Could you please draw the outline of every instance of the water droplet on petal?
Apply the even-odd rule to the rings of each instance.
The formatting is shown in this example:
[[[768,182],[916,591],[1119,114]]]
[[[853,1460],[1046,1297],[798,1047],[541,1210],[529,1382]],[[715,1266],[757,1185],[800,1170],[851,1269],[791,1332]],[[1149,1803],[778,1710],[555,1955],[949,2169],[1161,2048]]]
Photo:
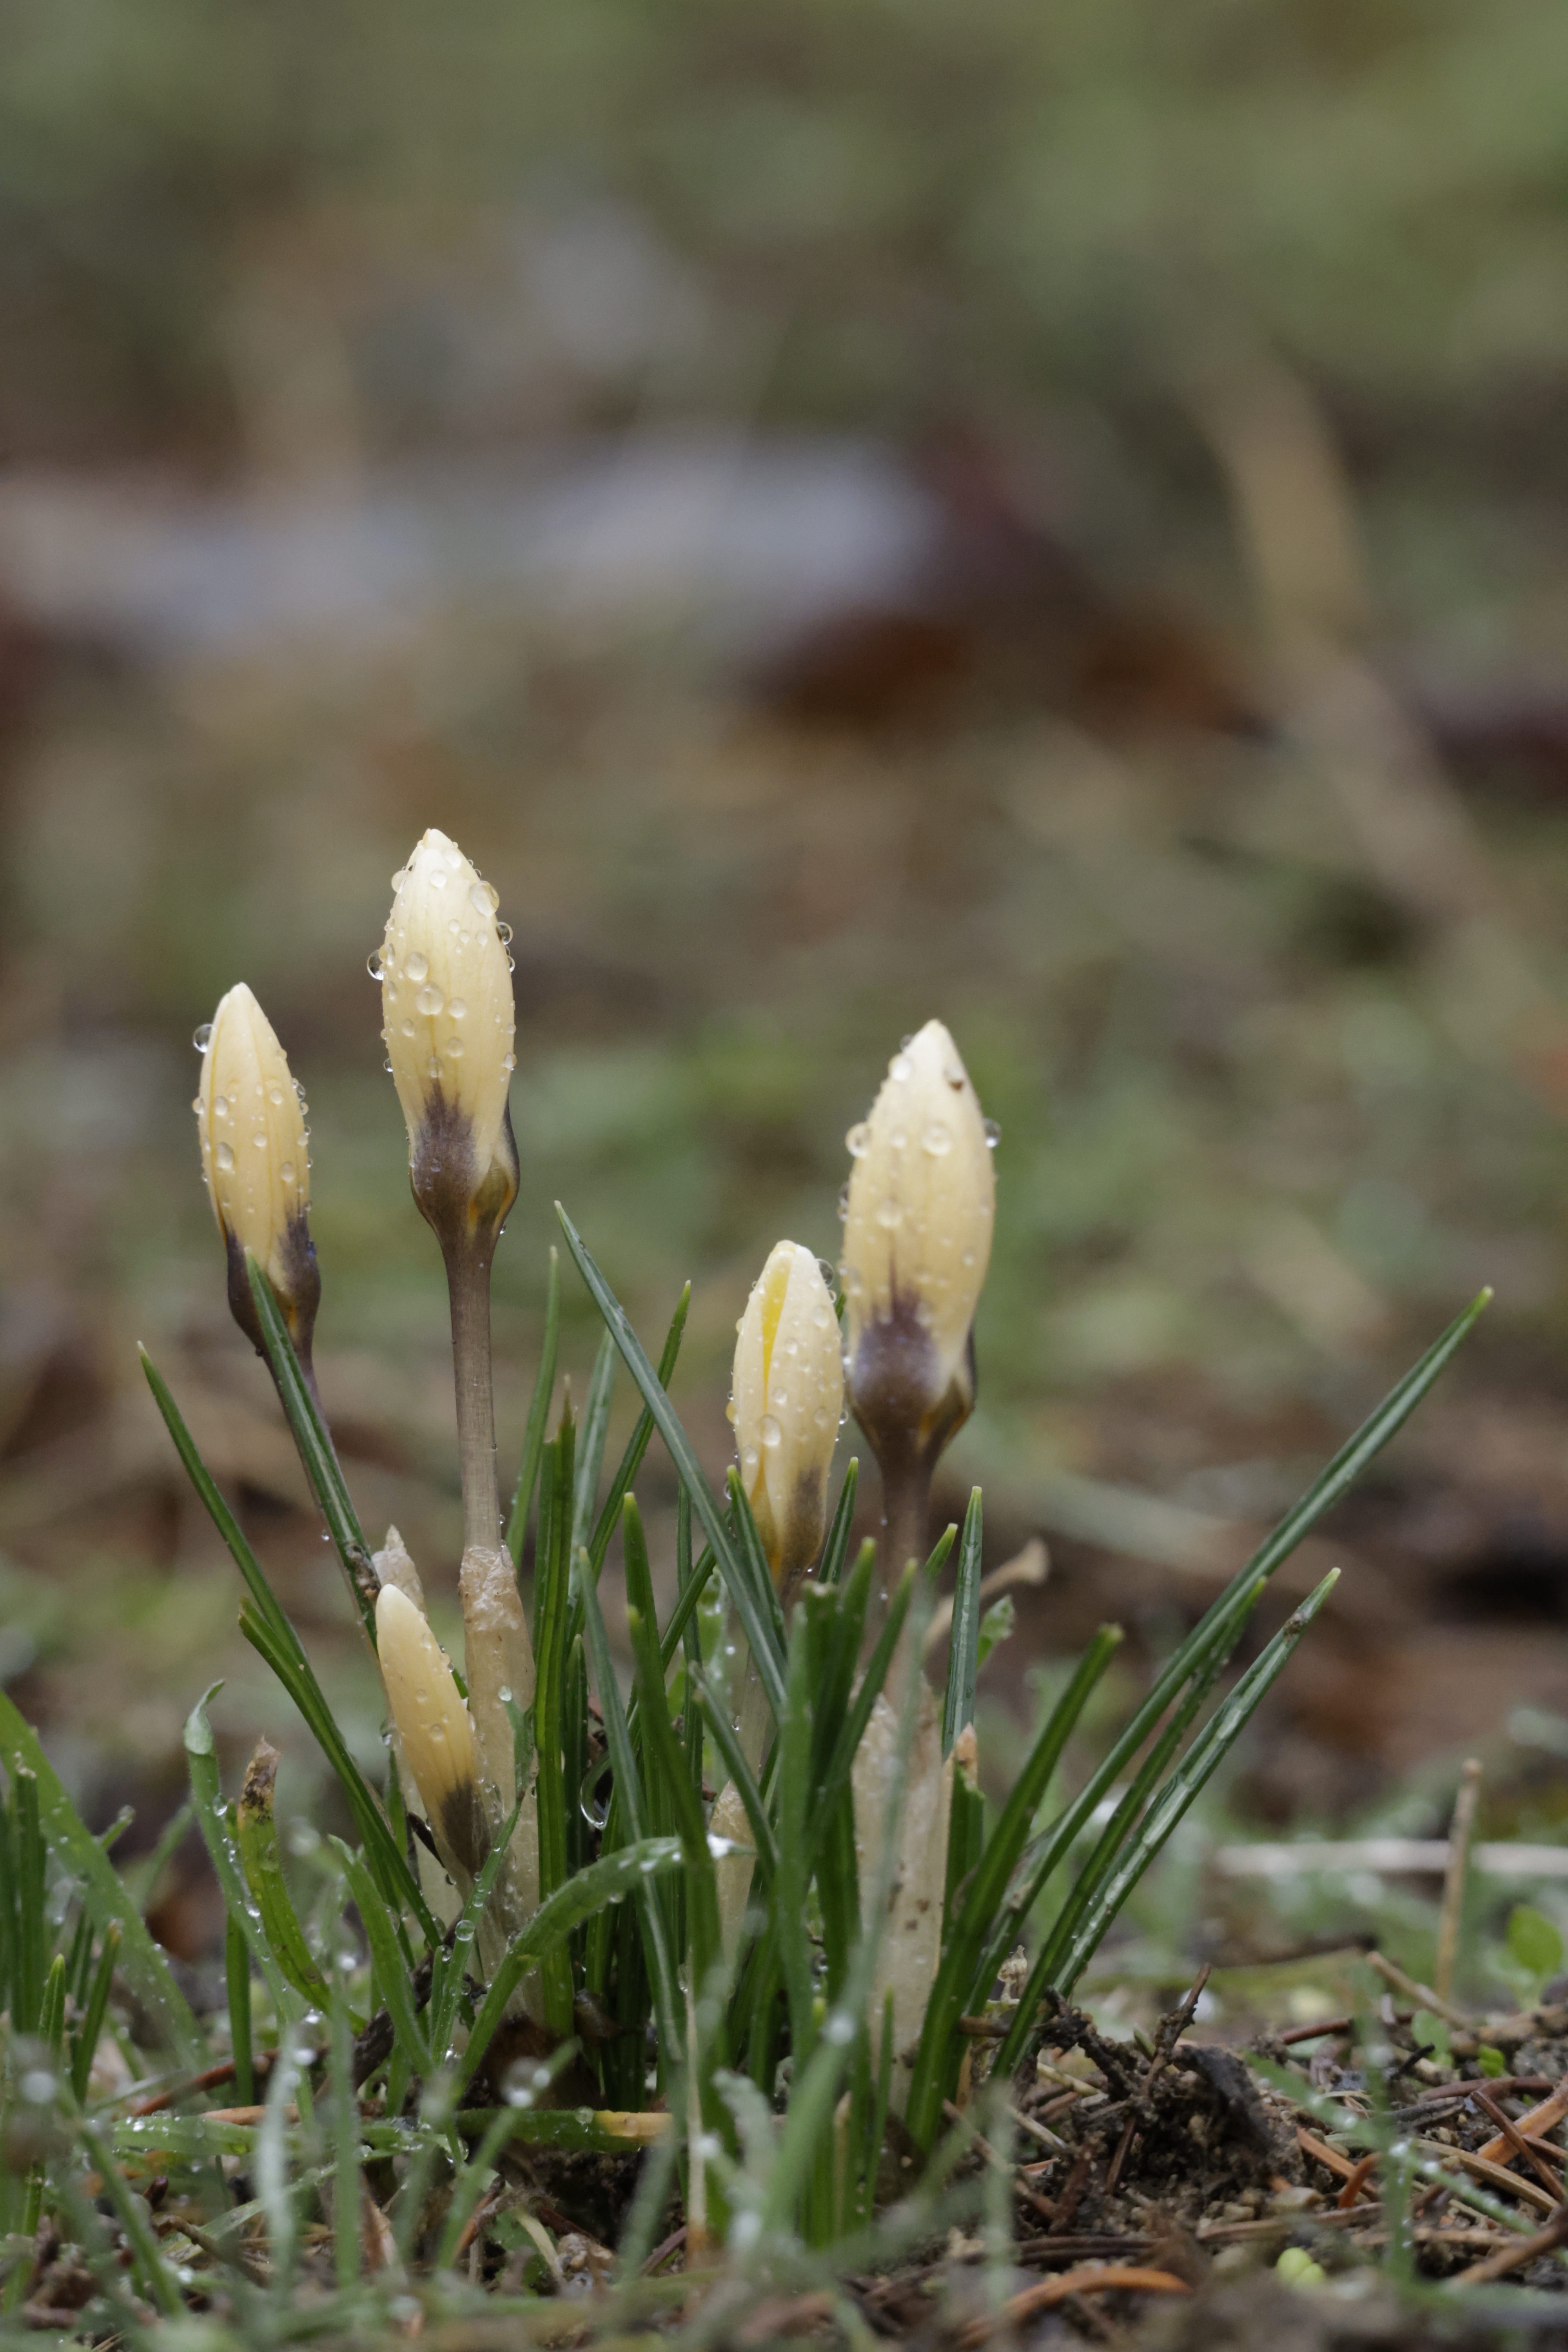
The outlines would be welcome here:
[[[442,991],[432,982],[421,989],[416,1000],[416,1012],[426,1017],[433,1017],[442,1011],[445,1001]]]
[[[516,1056],[510,1053],[502,1057],[501,1066],[509,1073],[513,1072],[516,1067]]]
[[[886,1230],[893,1230],[901,1223],[902,1211],[897,1200],[890,1196],[885,1196],[878,1205],[875,1214],[877,1223]]]
[[[902,1083],[909,1078],[912,1071],[912,1061],[907,1053],[901,1051],[890,1060],[889,1067],[889,1077],[896,1083]]]
[[[466,1017],[468,1008],[465,1000],[455,996],[451,1001],[448,1009],[451,1018],[459,1022]]]
[[[213,1032],[213,1024],[205,1023],[197,1027],[193,1035],[193,1043],[198,1053],[205,1055],[210,1046]]]
[[[215,1097],[212,1105],[212,1114],[215,1118],[226,1118],[229,1113],[229,1105],[226,1097],[219,1095]]]
[[[477,879],[470,887],[468,894],[469,900],[475,910],[482,916],[493,914],[499,903],[499,894],[493,886],[480,879]]]
[[[279,1179],[286,1184],[293,1183],[297,1174],[295,1163],[290,1160],[285,1160],[280,1165],[279,1171]]]
[[[407,977],[416,983],[424,982],[428,974],[428,960],[423,953],[416,950],[407,958],[405,968]]]
[[[781,1444],[783,1433],[779,1421],[771,1413],[763,1417],[760,1433],[763,1445],[770,1449],[775,1449]]]
[[[220,1141],[216,1148],[215,1156],[216,1162],[219,1170],[226,1171],[232,1171],[235,1164],[235,1156],[231,1146],[226,1141]]]
[[[862,1120],[852,1126],[846,1135],[846,1146],[852,1157],[858,1159],[869,1149],[870,1132],[868,1122]]]
[[[1001,1126],[995,1119],[987,1118],[984,1122],[984,1135],[988,1149],[994,1150],[1000,1140],[1002,1132]]]
[[[939,1157],[946,1155],[952,1148],[952,1134],[943,1122],[932,1120],[926,1128],[921,1138],[922,1150],[930,1155]]]
[[[384,978],[385,970],[383,961],[382,950],[377,949],[372,952],[367,961],[367,971],[373,980],[379,982]]]

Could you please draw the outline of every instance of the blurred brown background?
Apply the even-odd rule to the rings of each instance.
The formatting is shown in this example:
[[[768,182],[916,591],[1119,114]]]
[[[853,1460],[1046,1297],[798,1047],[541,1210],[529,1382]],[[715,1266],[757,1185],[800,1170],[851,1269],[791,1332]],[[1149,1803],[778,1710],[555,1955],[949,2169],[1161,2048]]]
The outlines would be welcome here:
[[[225,1740],[289,1729],[234,1628],[238,1588],[171,1456],[134,1364],[148,1342],[371,1750],[375,1702],[265,1381],[230,1325],[194,1145],[192,1031],[237,977],[258,990],[311,1099],[321,1383],[368,1525],[400,1524],[435,1590],[450,1589],[458,1519],[437,1255],[412,1208],[366,959],[395,868],[426,824],[451,831],[495,883],[516,935],[521,1195],[497,1275],[504,1454],[519,1443],[557,1194],[650,1335],[689,1275],[697,1287],[679,1396],[717,1473],[733,1318],[770,1243],[785,1232],[834,1256],[843,1145],[901,1034],[940,1013],[1002,1128],[997,1254],[979,1323],[982,1409],[951,1456],[945,1503],[984,1477],[993,1559],[1043,1531],[1055,1567],[991,1672],[1004,1707],[1102,1614],[1130,1622],[1135,1675],[1415,1352],[1484,1281],[1499,1297],[1455,1376],[1308,1561],[1352,1571],[1274,1702],[1231,1800],[1252,1820],[1433,1823],[1458,1755],[1488,1754],[1492,1829],[1553,1832],[1568,1810],[1568,1443],[1563,1192],[1568,867],[1568,28],[1551,6],[1219,0],[1191,7],[713,4],[250,7],[227,0],[16,0],[0,89],[0,1668],[98,1821],[129,1798],[143,1849],[178,1798],[183,1715],[218,1672]],[[570,1281],[566,1357],[581,1389],[595,1336]]]

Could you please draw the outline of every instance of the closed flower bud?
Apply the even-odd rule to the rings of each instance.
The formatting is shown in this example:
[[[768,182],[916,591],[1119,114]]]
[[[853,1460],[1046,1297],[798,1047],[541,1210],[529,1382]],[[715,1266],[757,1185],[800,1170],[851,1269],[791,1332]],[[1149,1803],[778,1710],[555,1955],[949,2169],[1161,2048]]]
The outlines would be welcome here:
[[[260,1351],[263,1342],[244,1260],[251,1251],[271,1283],[298,1354],[308,1368],[321,1282],[308,1225],[309,1192],[308,1133],[302,1099],[279,1041],[249,987],[240,982],[221,999],[204,1047],[204,1066],[195,1108],[205,1178],[227,1254],[229,1301],[235,1318]]]
[[[895,1055],[868,1118],[847,1139],[854,1160],[848,1188],[842,1266],[846,1293],[846,1358],[850,1402],[886,1466],[889,1453],[906,1450],[931,1463],[972,1408],[974,1391],[971,1329],[993,1239],[994,1182],[988,1133],[976,1096],[950,1033],[931,1020]]]
[[[419,1207],[447,1248],[470,1238],[491,1242],[517,1193],[518,1162],[507,1104],[513,1057],[514,1013],[510,959],[496,919],[497,894],[447,835],[431,828],[397,877],[382,950],[371,965],[383,988],[384,1039],[409,1135],[411,1184]]]
[[[833,1303],[816,1256],[805,1246],[784,1240],[774,1247],[752,1293],[738,1328],[731,1408],[743,1481],[776,1584],[786,1589],[816,1559],[825,1530],[826,1482],[843,1410],[844,1383],[840,1337]]]
[[[375,1611],[378,1659],[402,1752],[414,1777],[443,1860],[472,1880],[482,1866],[489,1842],[479,1785],[473,1726],[445,1655],[422,1612],[396,1584],[387,1582],[379,1591]]]

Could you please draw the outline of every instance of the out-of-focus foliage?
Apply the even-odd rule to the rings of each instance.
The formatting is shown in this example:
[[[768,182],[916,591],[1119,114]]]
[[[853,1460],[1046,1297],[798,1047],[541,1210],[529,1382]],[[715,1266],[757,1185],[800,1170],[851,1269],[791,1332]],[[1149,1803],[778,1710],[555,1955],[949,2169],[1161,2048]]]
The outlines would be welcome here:
[[[326,213],[325,241],[378,243],[382,281],[358,298],[363,357],[402,345],[384,384],[388,430],[430,399],[486,405],[460,327],[411,270],[408,233],[448,248],[468,207],[490,209],[502,247],[516,223],[624,205],[697,268],[712,332],[691,367],[696,386],[723,401],[742,371],[788,412],[903,420],[974,395],[1002,405],[1031,391],[1160,393],[1234,335],[1266,337],[1354,398],[1470,402],[1548,380],[1568,353],[1568,228],[1559,197],[1568,141],[1568,26],[1544,0],[1502,0],[1482,11],[1447,0],[1203,0],[1192,6],[927,0],[784,0],[762,12],[701,0],[641,10],[618,0],[464,0],[434,15],[404,0],[251,8],[233,0],[6,0],[0,121],[1,319],[22,369],[7,369],[8,432],[162,436],[174,416],[220,436],[232,422],[234,344],[244,291],[309,210]],[[362,208],[398,208],[397,224],[353,222]]]

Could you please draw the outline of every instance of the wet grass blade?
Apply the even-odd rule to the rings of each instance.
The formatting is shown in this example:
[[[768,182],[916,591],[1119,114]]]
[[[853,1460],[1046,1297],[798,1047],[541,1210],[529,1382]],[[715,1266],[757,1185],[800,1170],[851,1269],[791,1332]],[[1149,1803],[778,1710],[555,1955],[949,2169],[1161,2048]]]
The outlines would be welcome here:
[[[971,2005],[998,1908],[1033,1820],[1089,1696],[1107,1668],[1121,1637],[1118,1627],[1102,1627],[1084,1654],[1030,1753],[973,1871],[969,1893],[955,1919],[938,1970],[918,2049],[906,2110],[906,2124],[918,2147],[928,2150],[936,2139],[943,2098],[950,2095],[958,2020]]]
[[[605,1332],[597,1351],[577,1436],[575,1477],[571,1537],[571,1558],[575,1561],[578,1552],[585,1548],[605,1452],[616,1366],[616,1350],[609,1331]]]
[[[630,1491],[652,1438],[655,1423],[651,1413],[645,1405],[612,1479],[587,1549],[595,1577],[598,1573],[620,1518],[621,1505],[626,1494]],[[678,1362],[690,1301],[691,1286],[689,1281],[683,1287],[668,1332],[657,1373],[660,1385],[667,1390]]]
[[[342,1563],[373,1650],[375,1644],[374,1611],[379,1581],[328,1430],[301,1368],[268,1279],[251,1252],[246,1252],[246,1265],[259,1324],[279,1399],[307,1475]]]
[[[184,1739],[197,1819],[230,1920],[238,1927],[268,1989],[280,2025],[297,2012],[297,2004],[290,2003],[284,1972],[268,1937],[259,1909],[253,1899],[229,1826],[207,1707],[222,1683],[214,1683],[192,1710],[184,1727]]]
[[[824,1548],[816,1580],[825,1585],[836,1585],[841,1580],[850,1538],[858,1476],[858,1460],[852,1456],[847,1465],[833,1518]]]
[[[590,1574],[581,1575],[587,1649],[599,1697],[608,1752],[613,1769],[616,1806],[631,1843],[640,1843],[647,1833],[647,1807],[595,1586]],[[679,1986],[658,1899],[647,1881],[638,1879],[637,1900],[643,1932],[645,1958],[651,1985],[661,2053],[672,2051],[679,2045]]]
[[[241,1631],[271,1668],[313,1734],[339,1780],[378,1882],[388,1899],[411,1908],[428,1941],[437,1943],[440,1937],[418,1886],[380,1808],[353,1759],[289,1619],[279,1605],[249,1546],[201,1457],[169,1389],[143,1349],[142,1370],[186,1473],[241,1574],[248,1597],[240,1617]]]
[[[352,1896],[364,1929],[378,1990],[391,2019],[395,2036],[405,2053],[413,2074],[423,2080],[433,2072],[429,2043],[415,2001],[411,1974],[396,1932],[395,1925],[363,1863],[340,1840],[331,1841],[342,1865]]]
[[[626,1562],[628,1623],[637,1667],[637,1689],[646,1772],[658,1776],[686,1855],[686,1903],[693,1987],[705,1987],[721,1955],[715,1870],[700,1801],[692,1786],[669,1716],[646,1541],[635,1497],[628,1496],[623,1504],[623,1549]]]
[[[778,1844],[763,1798],[741,1746],[727,1706],[712,1687],[700,1667],[692,1675],[690,1689],[701,1710],[709,1734],[718,1748],[727,1775],[734,1783],[744,1806],[756,1851],[757,1865],[765,1885],[776,1879],[778,1869]]]
[[[1229,1751],[1339,1580],[1338,1569],[1330,1571],[1288,1620],[1208,1723],[1182,1762],[1166,1780],[1090,1904],[1059,1967],[1060,1990],[1069,1992],[1131,1892],[1156,1857],[1180,1821]],[[1036,2003],[1050,1977],[1041,1971],[1037,1988],[1032,1972],[1030,1982]],[[1031,2005],[1027,1991],[1017,2013],[1026,2019]]]
[[[100,1960],[85,2006],[82,2021],[77,2031],[72,2066],[72,2091],[79,2105],[86,2104],[91,2069],[102,2032],[121,1940],[119,1927],[111,1926],[102,1937]]]
[[[606,1902],[626,1897],[639,1883],[680,1867],[684,1852],[679,1839],[650,1839],[626,1846],[591,1864],[543,1903],[527,1927],[514,1939],[488,1989],[454,2075],[455,2088],[461,2090],[478,2070],[515,1991],[531,1970],[543,1967],[572,1934]]]
[[[545,1447],[541,1474],[539,1533],[534,1585],[534,1645],[536,1660],[535,1732],[539,1767],[536,1786],[541,1896],[545,1902],[565,1885],[569,1873],[566,1806],[576,1796],[563,1760],[564,1682],[570,1612],[570,1537],[574,1488],[574,1430],[570,1416],[563,1412],[558,1436]],[[553,1948],[542,1979],[548,2022],[559,2037],[573,2031],[573,1989],[568,1954]]]
[[[978,1661],[982,1546],[982,1494],[978,1486],[971,1492],[959,1544],[942,1727],[942,1753],[949,1754],[959,1733],[973,1720]]]
[[[539,1367],[526,1426],[522,1453],[508,1520],[506,1541],[515,1567],[521,1565],[526,1540],[527,1528],[539,1475],[556,1368],[560,1315],[560,1275],[558,1252],[552,1245],[550,1251],[545,1325]]]
[[[100,1937],[117,1928],[121,1938],[118,1969],[124,1982],[142,2006],[153,2032],[177,2053],[183,2063],[194,2072],[209,2060],[206,2041],[162,1952],[145,1927],[136,1905],[100,1844],[86,1829],[35,1736],[6,1695],[0,1690],[0,1757],[15,1791],[20,1774],[31,1773],[36,1789],[40,1832],[62,1871],[76,1881]]]
[[[741,1618],[763,1688],[776,1718],[784,1696],[783,1656],[774,1624],[775,1603],[769,1577],[765,1597],[758,1589],[754,1572],[743,1555],[665,1391],[626,1315],[560,1202],[556,1209],[570,1252],[626,1365],[681,1479],[687,1486],[726,1587]]]

